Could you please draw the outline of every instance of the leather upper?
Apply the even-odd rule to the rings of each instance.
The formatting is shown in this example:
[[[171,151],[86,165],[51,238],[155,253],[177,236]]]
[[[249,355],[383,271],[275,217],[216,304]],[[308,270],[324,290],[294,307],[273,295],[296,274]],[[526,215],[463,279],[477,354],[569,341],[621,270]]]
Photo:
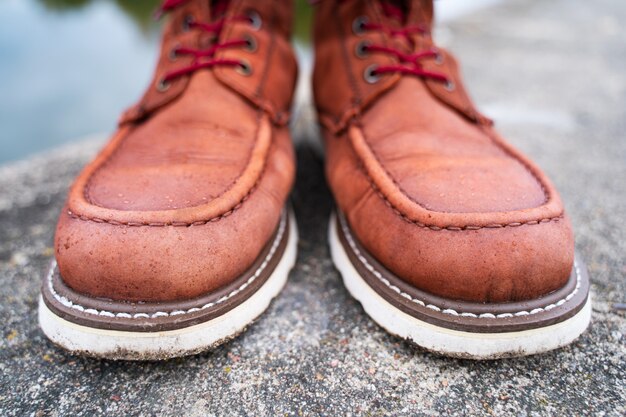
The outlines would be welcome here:
[[[253,263],[275,230],[294,179],[294,154],[286,125],[297,73],[295,58],[290,45],[291,3],[285,0],[279,8],[271,1],[232,0],[226,13],[227,22],[216,39],[201,31],[184,28],[185,21],[213,22],[218,16],[211,16],[210,2],[190,0],[171,13],[165,29],[161,53],[154,78],[142,99],[122,116],[118,130],[102,151],[80,174],[71,188],[66,205],[60,217],[55,238],[56,255],[61,275],[66,283],[75,290],[92,296],[131,301],[163,301],[197,297],[229,283]],[[207,48],[216,42],[224,43],[244,36],[253,37],[256,48],[226,48],[218,50],[215,59],[245,61],[251,69],[251,74],[243,74],[233,66],[205,68],[172,80],[167,89],[158,88],[165,74],[194,63],[190,56],[172,56],[172,47]],[[260,26],[234,16],[253,14],[260,17]]]
[[[316,18],[316,64],[314,78],[314,90],[327,150],[327,176],[338,206],[346,215],[354,233],[365,248],[391,271],[422,290],[453,299],[483,302],[504,302],[530,299],[552,292],[566,283],[573,264],[573,234],[557,191],[537,166],[509,145],[494,131],[491,121],[479,113],[463,88],[456,61],[449,53],[436,47],[428,32],[412,34],[411,41],[384,30],[359,32],[354,30],[356,22],[363,19],[391,29],[418,24],[430,29],[432,22],[432,1],[412,1],[406,11],[406,23],[385,13],[380,1],[320,2]],[[363,75],[370,66],[403,65],[395,55],[376,52],[358,54],[356,45],[364,41],[389,46],[408,54],[433,49],[439,51],[438,57],[419,60],[422,69],[443,74],[448,82],[399,73],[383,74],[373,83]]]

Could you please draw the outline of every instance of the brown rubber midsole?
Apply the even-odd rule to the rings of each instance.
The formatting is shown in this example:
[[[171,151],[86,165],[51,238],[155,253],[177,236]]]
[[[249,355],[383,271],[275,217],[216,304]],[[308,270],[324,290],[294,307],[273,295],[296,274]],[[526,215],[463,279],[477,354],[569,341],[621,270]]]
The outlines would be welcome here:
[[[287,245],[289,234],[289,214],[284,210],[276,230],[256,260],[243,274],[226,286],[200,297],[188,300],[165,302],[123,302],[93,297],[75,292],[64,283],[56,265],[44,279],[42,287],[42,296],[47,307],[58,316],[68,321],[84,326],[102,329],[138,332],[154,332],[180,329],[209,321],[226,313],[242,303],[263,286],[274,270],[282,257]]]
[[[514,332],[544,327],[566,320],[581,310],[587,300],[589,291],[589,281],[585,265],[580,260],[576,260],[568,281],[563,287],[556,291],[536,299],[518,302],[502,303],[479,303],[447,299],[422,291],[407,283],[387,269],[364,249],[351,231],[343,213],[338,213],[336,228],[339,240],[348,256],[349,260],[363,280],[377,293],[394,307],[415,318],[437,326],[455,330],[477,333],[495,333]]]

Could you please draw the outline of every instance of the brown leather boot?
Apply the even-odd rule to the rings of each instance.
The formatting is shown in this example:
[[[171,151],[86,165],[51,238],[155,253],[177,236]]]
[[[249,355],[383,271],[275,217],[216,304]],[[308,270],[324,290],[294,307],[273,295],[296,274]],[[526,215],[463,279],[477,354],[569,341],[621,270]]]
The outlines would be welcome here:
[[[590,319],[589,283],[583,263],[574,257],[574,241],[570,223],[556,189],[538,167],[505,142],[494,130],[491,122],[477,111],[463,87],[456,61],[448,52],[436,46],[430,36],[433,13],[432,1],[355,0],[329,1],[319,2],[316,17],[314,91],[327,151],[327,177],[338,206],[337,216],[331,221],[330,240],[333,258],[347,287],[372,318],[390,332],[434,351],[458,357],[491,358],[526,355],[546,351],[570,343],[584,331]]]
[[[291,0],[277,1],[229,0],[167,0],[160,10],[169,15],[154,78],[141,101],[122,116],[118,131],[93,162],[86,167],[73,184],[58,223],[55,240],[56,263],[44,281],[39,315],[42,328],[51,341],[73,352],[108,358],[139,359],[161,359],[199,352],[235,336],[263,312],[282,287],[295,260],[297,235],[294,217],[284,206],[294,180],[294,156],[287,123],[297,69],[290,41],[292,10]]]

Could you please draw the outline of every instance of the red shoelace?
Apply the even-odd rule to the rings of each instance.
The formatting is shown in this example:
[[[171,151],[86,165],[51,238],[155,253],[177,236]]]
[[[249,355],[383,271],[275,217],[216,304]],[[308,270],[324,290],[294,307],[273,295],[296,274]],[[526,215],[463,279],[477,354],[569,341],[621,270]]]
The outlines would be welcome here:
[[[383,73],[400,73],[437,81],[445,83],[447,89],[451,90],[455,87],[445,74],[424,70],[421,63],[422,59],[442,59],[438,49],[433,48],[408,54],[395,48],[372,44],[364,40],[357,48],[357,53],[375,52],[392,55],[400,62],[394,65],[379,66],[375,65],[369,67],[364,75],[367,82],[376,82]],[[355,33],[367,31],[381,31],[392,37],[404,37],[409,44],[413,44],[412,34],[429,34],[429,29],[421,25],[404,24],[405,18],[405,11],[395,2],[382,0],[381,4],[384,12],[387,16],[401,22],[405,25],[398,29],[381,24],[368,22],[366,18],[359,18],[354,22],[353,29]]]
[[[171,59],[184,55],[192,55],[194,59],[191,65],[166,73],[159,83],[158,88],[163,91],[167,89],[172,81],[178,78],[192,73],[201,69],[210,68],[221,65],[237,67],[243,75],[251,74],[251,67],[246,61],[234,59],[216,59],[215,54],[221,49],[237,47],[246,47],[250,49],[256,48],[256,42],[251,38],[232,40],[221,43],[217,42],[206,49],[196,49],[180,46],[175,47],[171,52]],[[210,23],[197,22],[192,19],[185,20],[185,29],[198,29],[214,35],[217,40],[226,23],[238,21],[247,21],[257,29],[260,27],[260,16],[251,14],[250,15],[234,16],[228,18],[222,17]],[[156,13],[157,17],[170,12],[190,0],[165,0]],[[220,16],[227,9],[228,0],[216,1],[213,7],[213,14]]]

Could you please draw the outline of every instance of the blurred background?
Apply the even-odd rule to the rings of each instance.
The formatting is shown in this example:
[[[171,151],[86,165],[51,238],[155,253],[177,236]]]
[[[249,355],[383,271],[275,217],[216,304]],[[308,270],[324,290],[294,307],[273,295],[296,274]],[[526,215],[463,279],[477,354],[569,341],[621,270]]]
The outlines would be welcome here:
[[[153,13],[161,0],[1,0],[0,6],[0,75],[4,99],[0,101],[0,164],[46,150],[65,142],[83,139],[86,135],[112,131],[120,113],[138,99],[149,82],[156,59],[161,22],[153,20]],[[305,1],[297,1],[296,42],[304,47],[298,49],[307,56],[311,8]]]
[[[471,362],[446,360],[414,349],[383,332],[369,320],[343,288],[329,258],[325,228],[333,200],[325,184],[323,162],[310,146],[297,147],[298,176],[292,196],[300,230],[299,259],[287,286],[265,319],[257,322],[246,335],[212,353],[174,362],[141,364],[90,361],[66,355],[48,343],[37,327],[37,305],[42,277],[54,255],[53,232],[70,183],[115,127],[120,112],[137,100],[149,82],[156,58],[160,27],[151,17],[159,0],[0,0],[0,271],[0,416],[63,416],[208,415],[213,410],[232,410],[232,415],[319,415],[325,410],[334,415],[405,415],[626,416],[626,322],[624,309],[626,289],[626,15],[626,0],[436,0],[436,43],[450,48],[461,62],[466,86],[482,111],[496,120],[498,130],[544,169],[560,191],[576,231],[577,250],[588,266],[593,295],[593,325],[571,348],[522,360]],[[314,126],[307,77],[312,58],[308,35],[312,12],[305,0],[298,0],[295,29],[301,72],[294,136],[305,142],[319,140],[315,134],[297,135],[298,128]]]
[[[0,102],[0,164],[53,148],[58,145],[96,134],[100,136],[113,130],[120,113],[138,99],[150,80],[155,62],[160,35],[160,23],[151,16],[161,0],[0,0],[0,76],[3,98]],[[311,61],[309,40],[312,9],[306,0],[296,0],[295,41],[300,58],[301,80],[298,98],[301,103],[308,100],[308,77]],[[447,20],[497,0],[441,0],[437,2],[439,20]]]
[[[153,12],[161,1],[157,0],[0,0],[0,75],[4,99],[0,101],[0,164],[36,153],[66,142],[83,139],[87,135],[112,131],[120,112],[138,99],[150,80],[156,57],[160,34],[160,22],[153,20]],[[298,1],[297,42],[307,44],[310,7],[303,1]]]

